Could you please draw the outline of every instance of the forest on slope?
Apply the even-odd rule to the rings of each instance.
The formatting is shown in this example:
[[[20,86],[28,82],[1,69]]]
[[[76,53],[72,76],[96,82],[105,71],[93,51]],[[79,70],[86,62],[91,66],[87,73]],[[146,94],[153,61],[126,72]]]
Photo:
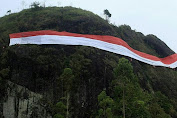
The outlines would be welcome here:
[[[177,71],[172,69],[163,67],[154,67],[132,59],[91,47],[81,46],[51,45],[20,45],[8,46],[9,42],[9,34],[14,33],[29,31],[47,30],[64,31],[83,34],[109,35],[121,38],[129,44],[132,48],[146,53],[160,57],[164,57],[174,53],[167,45],[155,36],[150,34],[146,36],[139,32],[132,30],[130,26],[127,25],[117,26],[110,24],[105,20],[91,12],[76,8],[70,7],[48,7],[46,8],[37,6],[29,9],[26,9],[18,13],[14,13],[0,18],[0,91],[0,101],[1,103],[6,100],[6,94],[7,80],[23,86],[34,92],[44,95],[44,97],[40,102],[51,115],[55,118],[69,117],[88,118],[93,117],[104,118],[120,118],[124,117],[129,118],[138,118],[142,117],[149,118],[173,118],[177,117]],[[18,96],[21,97],[28,99],[28,95]],[[34,114],[30,117],[35,118],[39,117]],[[0,110],[1,112],[3,110],[1,105]]]

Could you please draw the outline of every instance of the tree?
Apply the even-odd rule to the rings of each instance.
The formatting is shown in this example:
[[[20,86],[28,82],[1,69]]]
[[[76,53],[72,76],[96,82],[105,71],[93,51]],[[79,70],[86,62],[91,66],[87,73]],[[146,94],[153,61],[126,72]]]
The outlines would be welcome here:
[[[30,5],[31,7],[31,8],[35,9],[39,9],[41,7],[39,2],[34,2]]]
[[[55,105],[55,109],[56,113],[54,116],[54,118],[64,118],[65,115],[66,117],[66,105],[62,104],[64,103],[60,101],[61,102],[59,102]]]
[[[97,118],[112,118],[113,117],[112,108],[112,107],[114,103],[113,99],[109,96],[107,96],[105,91],[102,91],[98,96],[98,101],[100,110],[99,108],[98,113],[98,114]]]
[[[123,111],[122,110],[123,114],[123,118],[125,118],[125,87],[127,82],[134,77],[133,72],[133,68],[129,61],[127,59],[123,58],[120,59],[118,64],[114,70],[114,76],[117,78],[114,82],[116,87],[119,83],[120,84],[122,88],[123,102],[122,104],[123,108],[122,107]]]
[[[11,10],[9,10],[8,9],[7,14],[11,14]]]
[[[171,116],[170,115],[165,113],[164,109],[160,107],[160,105],[156,103],[151,103],[153,104],[150,104],[149,108],[151,115],[152,118],[171,118]]]
[[[106,9],[104,10],[104,14],[106,17],[106,21],[110,22],[109,21],[109,19],[111,16],[110,12]]]
[[[60,77],[61,80],[63,84],[63,89],[65,90],[66,104],[67,111],[66,118],[70,117],[69,116],[69,107],[70,93],[71,89],[74,76],[71,69],[69,68],[65,68],[64,71]]]
[[[114,94],[115,108],[116,113],[120,113],[120,109],[122,109],[121,111],[123,115],[123,118],[128,117],[133,117],[140,118],[138,117],[148,118],[150,117],[150,113],[149,113],[147,104],[146,104],[148,100],[148,96],[145,92],[144,94],[138,82],[138,80],[134,74],[133,72],[133,68],[131,64],[127,59],[123,58],[122,57],[119,61],[118,65],[114,68],[114,74],[115,78],[112,82]],[[117,114],[115,115],[119,115],[121,114]]]

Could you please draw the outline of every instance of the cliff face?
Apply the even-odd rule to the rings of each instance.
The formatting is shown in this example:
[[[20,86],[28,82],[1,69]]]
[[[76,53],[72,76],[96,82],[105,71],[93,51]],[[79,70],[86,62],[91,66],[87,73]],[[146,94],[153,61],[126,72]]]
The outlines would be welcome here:
[[[52,118],[49,113],[48,114],[46,110],[43,105],[40,103],[43,97],[42,95],[35,93],[31,91],[25,87],[18,85],[9,81],[8,80],[7,94],[3,103],[2,102],[3,108],[3,116],[6,118],[41,118]]]
[[[98,96],[104,89],[111,98],[113,98],[112,85],[114,79],[115,79],[113,71],[122,56],[118,55],[94,48],[82,46],[50,45],[16,45],[8,47],[9,39],[8,34],[13,33],[37,30],[49,30],[64,31],[87,34],[110,35],[122,38],[124,40],[134,49],[160,57],[163,57],[175,53],[156,37],[152,35],[145,36],[141,33],[133,30],[127,25],[120,26],[118,27],[108,23],[98,16],[88,11],[70,7],[61,8],[51,7],[52,8],[29,9],[0,18],[0,45],[0,94],[0,116],[7,118],[32,118],[48,118],[60,116],[69,113],[69,117],[87,118],[94,117],[98,114],[99,105],[98,100]],[[126,57],[129,60],[133,66],[133,70],[137,78],[143,92],[149,95],[144,97],[149,99],[142,101],[138,100],[133,102],[133,103],[137,102],[148,106],[143,106],[143,108],[148,109],[151,115],[153,115],[157,113],[164,115],[170,114],[171,117],[177,117],[177,103],[177,71],[172,69],[161,67],[154,67]],[[67,67],[72,70],[69,74],[64,72]],[[120,116],[122,112],[120,111],[115,113]],[[67,78],[72,78],[72,81],[67,80]],[[121,94],[119,94],[120,100],[121,104]],[[136,109],[141,105],[137,104]],[[127,93],[131,93],[131,89]],[[116,108],[123,109],[118,107]]]

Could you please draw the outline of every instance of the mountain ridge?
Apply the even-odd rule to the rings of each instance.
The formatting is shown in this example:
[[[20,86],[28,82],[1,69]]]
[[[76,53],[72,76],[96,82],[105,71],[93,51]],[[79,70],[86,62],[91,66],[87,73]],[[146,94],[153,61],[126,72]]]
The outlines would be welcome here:
[[[124,40],[132,47],[137,50],[160,57],[164,57],[175,53],[155,36],[151,35],[144,36],[142,33],[132,30],[130,26],[124,25],[118,27],[108,23],[107,21],[92,13],[81,9],[70,7],[48,7],[46,8],[41,7],[37,8],[26,9],[18,13],[8,15],[0,18],[0,45],[0,80],[1,100],[0,111],[4,111],[2,106],[7,97],[6,89],[8,85],[7,80],[24,87],[33,92],[40,94],[44,96],[39,102],[41,105],[45,106],[46,112],[52,116],[63,115],[63,110],[61,114],[58,114],[62,105],[65,110],[65,104],[67,100],[65,94],[71,89],[70,95],[72,96],[69,110],[71,117],[96,117],[101,106],[99,104],[98,97],[104,90],[109,97],[104,97],[113,99],[118,105],[118,108],[113,108],[115,115],[122,117],[121,106],[122,94],[112,94],[113,85],[112,84],[115,79],[113,72],[122,57],[126,58],[130,62],[124,61],[129,64],[131,70],[135,75],[131,74],[131,78],[138,77],[128,84],[131,90],[127,91],[127,102],[129,98],[133,103],[129,101],[126,107],[131,107],[132,111],[127,111],[127,117],[132,117],[139,113],[144,116],[153,118],[162,117],[173,118],[177,117],[177,90],[176,86],[177,80],[177,73],[175,69],[174,70],[162,67],[154,67],[132,59],[101,50],[94,48],[82,46],[48,45],[22,45],[8,46],[9,42],[9,34],[28,31],[45,30],[65,31],[74,33],[87,34],[108,35],[118,37]],[[22,94],[17,92],[15,97],[17,101],[16,107],[14,109],[18,111],[18,99],[28,99],[28,93]],[[64,81],[63,80],[67,74],[70,79],[74,78],[71,88],[65,83],[72,83],[68,80]],[[34,108],[30,115],[35,118],[38,110]],[[130,97],[137,94],[132,90],[136,90],[143,97]],[[120,102],[116,102],[114,97],[120,98]],[[117,87],[117,91],[121,93],[122,88]],[[143,108],[143,112],[137,111]],[[133,101],[131,98],[135,99],[137,101]]]
[[[145,36],[141,33],[133,31],[130,26],[124,25],[117,27],[111,24],[108,24],[108,22],[100,17],[90,12],[82,10],[77,8],[68,7],[60,8],[54,7],[48,8],[42,8],[39,10],[30,9],[26,9],[18,13],[11,14],[7,16],[2,17],[0,20],[0,26],[2,34],[1,36],[1,40],[3,40],[6,44],[7,45],[9,39],[7,34],[4,35],[3,29],[7,31],[6,27],[7,28],[10,29],[8,33],[11,34],[11,33],[15,33],[27,31],[41,30],[50,29],[56,29],[56,31],[67,31],[73,33],[95,34],[104,35],[108,35],[115,36],[121,38],[125,41],[131,46],[135,49],[147,53],[151,53],[154,55],[162,57],[165,56],[173,54],[174,52],[170,49],[167,46],[163,41],[159,41],[159,40],[156,36],[150,35]],[[136,46],[143,45],[143,47],[136,47],[135,40],[136,42],[136,40],[141,43]],[[151,42],[151,48],[149,48],[145,45],[149,43],[147,42]],[[157,45],[158,43],[159,47],[154,53],[153,51]],[[70,25],[74,27],[67,26],[69,21]],[[36,25],[36,24],[39,20],[41,22]],[[66,22],[61,23],[62,21],[63,20]],[[153,52],[151,52],[147,50],[151,50]],[[159,53],[158,50],[162,50]],[[131,35],[131,39],[130,37],[129,35]],[[153,37],[153,41],[151,40]],[[41,20],[38,19],[41,18]]]

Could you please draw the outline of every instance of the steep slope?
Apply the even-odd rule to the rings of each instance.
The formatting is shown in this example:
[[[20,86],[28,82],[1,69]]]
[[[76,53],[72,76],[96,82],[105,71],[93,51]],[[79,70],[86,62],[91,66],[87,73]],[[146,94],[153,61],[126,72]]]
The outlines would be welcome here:
[[[55,104],[64,96],[64,92],[66,88],[60,85],[63,81],[61,76],[65,68],[71,68],[75,79],[73,80],[71,96],[71,106],[70,110],[73,117],[87,117],[96,116],[95,112],[98,108],[97,95],[105,88],[111,97],[110,87],[113,79],[113,70],[116,66],[121,56],[94,48],[81,46],[48,45],[44,45],[40,46],[36,45],[17,45],[8,47],[9,39],[9,34],[12,33],[27,31],[46,30],[47,29],[59,31],[65,31],[84,34],[90,34],[109,35],[119,37],[126,41],[130,46],[137,50],[160,57],[164,57],[173,54],[174,52],[166,46],[166,44],[153,35],[144,36],[142,33],[134,31],[128,25],[123,25],[118,27],[108,23],[103,19],[91,12],[80,9],[69,7],[60,8],[56,7],[43,8],[32,8],[0,18],[0,43],[0,55],[1,53],[0,74],[1,85],[1,96],[6,96],[5,87],[6,89],[6,80],[9,80],[15,83],[23,86],[34,92],[38,93],[44,96],[44,98],[40,100],[46,108],[47,112],[53,115],[56,113],[56,109],[53,110]],[[138,77],[138,83],[140,83],[141,88],[148,93],[155,93],[160,91],[170,103],[169,107],[161,105],[163,112],[163,110],[172,117],[176,117],[177,103],[177,82],[176,71],[168,68],[160,67],[155,67],[127,58],[130,60],[133,66],[135,75]],[[5,97],[1,97],[1,101],[5,100]],[[1,106],[0,111],[2,111]]]
[[[144,36],[142,33],[136,32],[130,28],[131,27],[125,25],[118,27],[108,24],[105,20],[94,14],[88,11],[85,11],[80,9],[69,7],[59,8],[53,7],[51,8],[45,8],[24,10],[19,13],[10,14],[9,16],[6,16],[0,19],[0,27],[1,37],[0,35],[1,42],[4,42],[6,46],[9,42],[9,40],[8,35],[11,33],[15,33],[27,31],[31,31],[42,30],[51,29],[59,31],[66,31],[76,33],[90,34],[109,35],[116,36],[121,38],[127,42],[132,47],[137,50],[151,54],[156,55],[163,57],[171,54],[175,53],[169,49],[165,44],[156,37],[154,37]],[[151,43],[151,46],[146,45],[151,39],[156,41],[157,42],[158,40],[158,44],[163,46],[160,48],[159,46],[158,50],[164,50],[165,48],[164,54],[160,52],[155,52],[153,48],[157,46],[157,43]]]

